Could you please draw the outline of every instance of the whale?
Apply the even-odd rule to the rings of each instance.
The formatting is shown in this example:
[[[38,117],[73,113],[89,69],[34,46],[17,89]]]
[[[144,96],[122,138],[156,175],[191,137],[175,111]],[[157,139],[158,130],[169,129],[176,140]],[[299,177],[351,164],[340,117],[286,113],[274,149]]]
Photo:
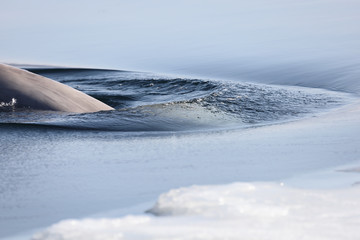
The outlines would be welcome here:
[[[86,94],[71,87],[56,81],[16,67],[5,64],[0,64],[0,102],[7,103],[12,102],[16,104],[16,108],[24,108],[38,110],[44,110],[77,113],[86,113],[93,112],[114,110],[115,109],[102,102]]]

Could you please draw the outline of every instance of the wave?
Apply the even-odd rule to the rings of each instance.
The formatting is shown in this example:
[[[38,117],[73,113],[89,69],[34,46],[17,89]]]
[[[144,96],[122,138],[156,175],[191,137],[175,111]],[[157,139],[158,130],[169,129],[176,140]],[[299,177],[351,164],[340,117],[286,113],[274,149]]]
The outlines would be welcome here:
[[[64,68],[30,68],[29,70],[69,85],[94,97],[115,108],[115,111],[80,114],[70,114],[57,112],[35,111],[18,108],[14,104],[11,109],[11,116],[0,108],[0,124],[16,124],[71,129],[83,129],[130,132],[151,131],[189,131],[202,129],[231,128],[244,127],[289,120],[341,105],[348,101],[350,96],[343,93],[314,89],[295,87],[274,86],[241,82],[237,82],[184,78],[176,78],[148,73],[96,69]]]

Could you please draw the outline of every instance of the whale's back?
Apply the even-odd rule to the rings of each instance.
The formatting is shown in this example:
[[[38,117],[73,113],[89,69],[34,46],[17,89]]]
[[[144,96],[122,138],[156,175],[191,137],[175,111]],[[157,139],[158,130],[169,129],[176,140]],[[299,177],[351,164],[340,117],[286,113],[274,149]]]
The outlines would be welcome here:
[[[16,98],[17,107],[22,107],[43,110],[49,110],[80,113],[113,110],[113,108],[94,98],[86,94],[68,86],[53,80],[21,69],[6,65],[0,63],[0,102],[9,102]]]

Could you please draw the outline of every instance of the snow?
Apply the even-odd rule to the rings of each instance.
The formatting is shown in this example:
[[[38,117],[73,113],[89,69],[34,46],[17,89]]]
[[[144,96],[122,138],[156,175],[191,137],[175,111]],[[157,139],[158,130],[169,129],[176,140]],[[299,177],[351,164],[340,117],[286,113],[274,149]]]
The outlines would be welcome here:
[[[162,217],[158,217],[147,215],[131,215],[120,218],[112,218],[72,220],[63,221],[34,236],[33,240],[58,239],[70,240],[93,239],[208,239],[327,239],[356,239],[360,237],[358,230],[360,222],[360,190],[358,186],[339,190],[309,190],[287,187],[281,184],[267,183],[232,183],[234,184],[207,186],[194,186],[172,190],[160,196],[154,207],[148,211]]]

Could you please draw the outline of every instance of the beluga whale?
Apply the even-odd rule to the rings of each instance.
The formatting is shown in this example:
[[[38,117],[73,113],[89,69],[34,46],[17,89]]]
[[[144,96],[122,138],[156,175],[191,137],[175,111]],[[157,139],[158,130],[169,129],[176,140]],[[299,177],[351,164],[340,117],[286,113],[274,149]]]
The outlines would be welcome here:
[[[80,91],[51,79],[35,74],[25,70],[4,64],[0,64],[0,102],[6,103],[11,102],[16,103],[16,108],[28,108],[38,110],[46,110],[68,112],[79,113],[96,112],[101,111],[114,110],[113,108],[102,102]]]

